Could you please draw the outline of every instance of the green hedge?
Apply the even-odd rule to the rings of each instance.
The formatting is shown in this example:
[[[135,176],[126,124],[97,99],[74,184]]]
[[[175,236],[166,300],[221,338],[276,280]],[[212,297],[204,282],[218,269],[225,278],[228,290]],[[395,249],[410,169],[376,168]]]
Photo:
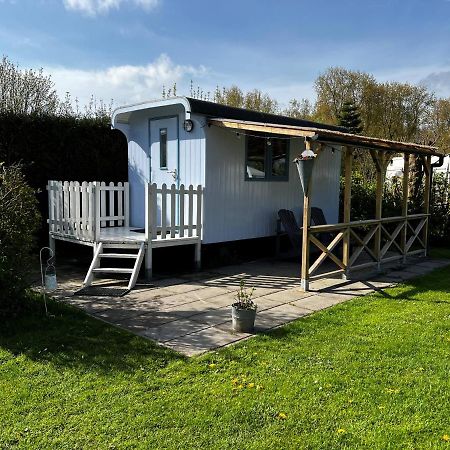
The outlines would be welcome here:
[[[23,303],[24,294],[29,282],[28,276],[31,262],[30,256],[34,246],[35,231],[40,227],[40,218],[37,207],[37,203],[34,190],[29,187],[19,166],[6,167],[0,164],[0,316],[19,312]]]
[[[433,179],[433,186],[430,205],[431,220],[429,229],[430,233],[430,238],[433,243],[441,243],[446,245],[450,245],[450,199],[449,184],[447,178],[441,174],[434,174]],[[376,191],[376,183],[366,178],[356,171],[352,176],[351,220],[364,220],[374,218]],[[401,215],[402,207],[402,183],[401,179],[395,177],[391,179],[386,179],[383,195],[383,217],[397,216]],[[417,197],[421,200],[418,202],[411,201],[409,205],[410,212],[420,212],[423,206],[422,200],[424,195],[420,191]],[[343,200],[344,178],[341,178],[341,184],[340,207],[341,215],[340,220],[342,221]]]
[[[127,147],[126,140],[122,133],[116,130],[111,130],[108,120],[97,118],[77,118],[73,117],[20,115],[8,113],[0,115],[0,158],[6,165],[21,164],[27,181],[32,188],[39,191],[38,195],[39,207],[44,220],[47,216],[47,196],[45,188],[48,179],[88,181],[98,180],[103,181],[126,181],[128,176],[127,171]],[[41,225],[42,236],[45,236],[46,226],[44,221]]]

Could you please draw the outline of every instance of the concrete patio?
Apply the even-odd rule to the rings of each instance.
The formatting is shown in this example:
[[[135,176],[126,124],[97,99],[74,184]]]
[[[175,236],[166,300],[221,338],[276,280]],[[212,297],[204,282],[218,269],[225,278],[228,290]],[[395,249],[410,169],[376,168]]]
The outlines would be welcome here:
[[[354,297],[371,293],[450,264],[450,261],[416,258],[403,267],[393,265],[381,275],[367,272],[356,274],[352,281],[344,281],[339,277],[311,281],[310,292],[305,293],[300,290],[299,267],[298,263],[283,261],[259,261],[221,268],[211,272],[202,272],[157,280],[151,283],[137,284],[135,289],[121,298],[77,296],[73,293],[81,287],[83,273],[60,267],[58,272],[59,288],[55,295],[57,299],[79,308],[97,318],[190,356],[228,345],[274,328],[315,312],[349,300]],[[242,278],[248,287],[255,287],[254,299],[258,306],[255,334],[236,333],[231,330],[231,317],[230,306],[235,300],[235,294]],[[105,286],[118,285],[117,280],[102,280]]]

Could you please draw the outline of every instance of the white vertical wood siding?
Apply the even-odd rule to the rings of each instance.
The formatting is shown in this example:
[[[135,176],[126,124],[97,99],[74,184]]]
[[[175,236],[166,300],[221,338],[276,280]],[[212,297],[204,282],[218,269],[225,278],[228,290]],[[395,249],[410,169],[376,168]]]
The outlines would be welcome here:
[[[305,147],[300,139],[291,139],[289,162],[289,181],[245,181],[245,137],[238,138],[234,132],[212,126],[206,129],[206,167],[204,201],[204,219],[203,244],[269,236],[276,234],[277,211],[282,208],[292,209],[299,218],[302,209],[303,195],[296,168],[292,161]],[[319,156],[314,169],[314,179],[312,187],[312,206],[317,206],[323,209],[326,218],[329,223],[338,222],[339,181],[341,156],[339,151],[332,152],[327,149]]]
[[[185,116],[184,106],[180,105],[171,105],[173,106],[160,107],[132,113],[129,120],[128,135],[128,170],[130,190],[130,224],[134,227],[144,227],[145,219],[144,209],[145,193],[145,183],[152,182],[155,177],[155,171],[159,171],[159,167],[151,166],[149,146],[150,142],[149,127],[149,120],[155,118],[179,115],[179,184],[190,185],[204,185],[204,153],[205,143],[203,127],[205,120],[199,121],[193,116],[194,126],[193,132],[187,133],[183,128],[183,123]]]

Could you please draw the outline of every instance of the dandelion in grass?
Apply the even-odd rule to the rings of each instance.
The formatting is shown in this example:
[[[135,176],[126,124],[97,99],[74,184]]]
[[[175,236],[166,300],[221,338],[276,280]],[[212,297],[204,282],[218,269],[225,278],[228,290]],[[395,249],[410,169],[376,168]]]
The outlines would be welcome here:
[[[444,434],[442,437],[442,441],[443,440],[447,442],[450,442],[450,436],[448,434]]]
[[[207,366],[210,368],[215,368],[217,365],[215,363],[211,363]]]
[[[400,389],[388,388],[387,389],[386,387],[385,392],[389,393],[393,393],[396,394],[400,392]]]
[[[253,383],[249,383],[248,386],[248,388],[251,388],[249,389],[254,388],[255,384]]]
[[[337,434],[342,434],[346,433],[346,430],[342,428],[340,428],[337,430]]]
[[[287,414],[283,412],[279,412],[277,416],[278,418],[282,420],[286,420],[287,418]]]
[[[233,378],[231,381],[232,384],[234,385],[238,384],[238,380],[239,381],[237,378]]]
[[[263,389],[263,386],[261,385],[257,385],[256,388],[257,391],[259,391]]]

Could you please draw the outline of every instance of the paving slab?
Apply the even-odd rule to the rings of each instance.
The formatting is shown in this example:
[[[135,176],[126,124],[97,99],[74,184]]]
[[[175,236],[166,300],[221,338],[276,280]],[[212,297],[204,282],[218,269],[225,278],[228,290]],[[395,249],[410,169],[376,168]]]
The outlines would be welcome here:
[[[289,303],[289,299],[285,297],[284,298],[281,292],[280,295],[275,296],[271,297],[265,296],[267,297],[260,297],[254,300],[257,306],[257,310],[258,312],[273,308],[281,305]]]
[[[282,303],[286,303],[314,295],[314,292],[305,292],[299,288],[292,289],[288,289],[272,294],[262,297],[265,299],[273,300]]]
[[[317,292],[321,290],[339,286],[346,283],[347,281],[341,278],[320,278],[322,279],[317,279],[310,282],[309,291],[312,292]]]
[[[434,270],[434,268],[427,266],[416,265],[414,266],[407,266],[402,269],[402,271],[403,271],[414,274],[419,276],[422,275],[429,273]]]
[[[255,324],[255,331],[262,331],[270,329],[292,321],[311,313],[311,310],[290,304],[285,304],[261,312],[257,314]]]
[[[395,285],[395,282],[391,281],[373,280],[367,280],[365,282],[369,288],[370,288],[376,291],[379,291]]]
[[[200,313],[195,315],[190,316],[189,319],[193,321],[197,321],[212,326],[224,323],[230,321],[231,315],[231,307],[223,307],[218,309]]]
[[[371,294],[374,290],[367,281],[348,281],[339,285],[324,289],[317,293],[331,293],[347,295],[356,296]]]
[[[163,343],[204,329],[209,328],[208,324],[203,323],[186,319],[180,319],[173,322],[169,322],[158,326],[146,328],[141,334],[143,336]]]
[[[418,275],[409,271],[403,270],[396,270],[388,273],[388,276],[393,279],[397,279],[398,282],[410,280]]]
[[[151,329],[179,319],[180,318],[172,314],[164,312],[157,311],[155,312],[149,313],[131,317],[121,318],[114,321],[114,324],[120,327],[122,327],[134,333],[145,336],[149,329]]]
[[[429,260],[427,261],[422,261],[418,263],[417,262],[417,266],[422,267],[427,267],[431,269],[435,269],[443,267],[450,265],[450,261],[448,260]]]
[[[181,305],[173,306],[160,309],[163,311],[171,313],[180,318],[187,317],[203,312],[212,311],[219,308],[220,306],[211,302],[202,300],[192,302]]]
[[[291,301],[291,305],[309,310],[310,312],[322,310],[337,304],[342,303],[343,299],[348,300],[354,298],[354,296],[348,295],[343,297],[336,294],[332,295],[321,295],[317,294],[312,296],[292,302]]]
[[[236,333],[215,327],[212,327],[191,333],[182,337],[176,338],[169,341],[165,342],[165,346],[171,348],[188,356],[197,355],[213,349],[225,346],[242,340],[251,336],[250,334],[244,333]],[[231,321],[229,326],[231,329]]]

